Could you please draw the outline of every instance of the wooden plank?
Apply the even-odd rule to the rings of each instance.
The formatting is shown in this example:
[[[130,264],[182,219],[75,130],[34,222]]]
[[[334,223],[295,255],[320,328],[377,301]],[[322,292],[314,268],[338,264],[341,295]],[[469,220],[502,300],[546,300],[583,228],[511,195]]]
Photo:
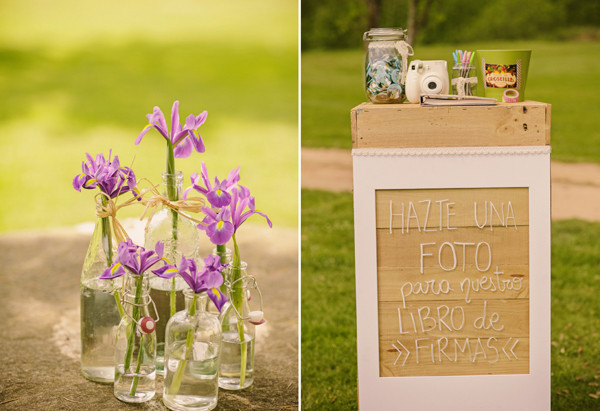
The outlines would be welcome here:
[[[479,226],[489,230],[496,228],[529,225],[529,193],[528,188],[477,188],[462,189],[376,190],[376,219],[377,228],[388,228],[405,230],[415,229],[425,231],[440,231],[452,227],[472,227]]]
[[[351,110],[351,131],[353,147],[354,147],[356,143],[357,133],[357,109],[355,108]]]
[[[418,341],[418,350],[414,339],[396,339],[383,341],[379,351],[380,361],[380,377],[386,377],[464,375],[509,374],[529,374],[529,338],[483,338],[479,340],[475,338],[465,339],[455,339],[451,337],[443,337],[439,339],[425,339]],[[409,355],[403,347],[410,351]],[[417,364],[417,352],[419,363]]]
[[[473,300],[469,303],[459,300],[421,301],[412,301],[405,304],[398,302],[379,302],[379,341],[403,337],[415,339],[415,338],[468,337],[488,337],[492,336],[497,338],[512,337],[529,337],[529,299],[506,299],[504,300]]]
[[[424,274],[446,271],[460,271],[470,266],[478,265],[482,270],[489,265],[490,270],[507,265],[527,265],[529,260],[529,226],[520,226],[518,230],[508,228],[489,230],[470,227],[451,231],[421,232],[413,230],[403,234],[398,230],[394,230],[391,234],[388,229],[377,229],[377,267],[424,267]],[[454,270],[449,269],[455,266]]]
[[[403,376],[509,374],[529,373],[529,188],[495,188],[376,190],[378,334],[381,376]],[[487,202],[487,213],[475,213],[475,203],[483,204]]]
[[[544,103],[527,101],[521,103],[505,104],[501,103],[496,106],[459,106],[423,107],[417,104],[393,104],[387,105],[364,103],[354,108],[355,124],[353,128],[353,148],[398,148],[496,146],[536,146],[549,145],[549,106]]]
[[[551,133],[551,106],[549,103],[546,108],[546,139],[545,143],[546,145],[550,145]]]
[[[430,301],[444,299],[461,300],[465,302],[476,299],[524,299],[529,298],[529,267],[525,265],[504,265],[497,273],[495,268],[485,273],[481,273],[473,266],[468,266],[465,273],[461,271],[447,272],[440,270],[434,274],[423,275],[418,268],[403,267],[383,268],[378,268],[378,298],[379,302]]]

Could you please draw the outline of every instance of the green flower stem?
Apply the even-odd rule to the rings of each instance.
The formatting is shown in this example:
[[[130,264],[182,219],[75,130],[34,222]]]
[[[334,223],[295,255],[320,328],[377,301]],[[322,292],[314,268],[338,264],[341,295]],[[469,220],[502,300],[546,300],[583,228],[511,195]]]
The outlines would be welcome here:
[[[116,289],[113,291],[113,295],[115,299],[119,313],[120,317],[122,318],[124,314],[124,309],[121,302],[121,298],[118,289]]]
[[[167,196],[170,201],[177,201],[179,193],[178,194],[175,173],[175,168],[174,147],[171,142],[167,139],[167,158],[166,163],[167,183]],[[175,210],[171,210],[172,216],[172,234],[173,238],[171,255],[176,256],[177,243],[178,239],[178,214]],[[175,278],[173,278],[172,283],[169,302],[170,310],[170,318],[176,313],[176,287]]]
[[[135,337],[137,329],[137,325],[140,315],[140,307],[142,290],[143,274],[136,277],[136,289],[134,303],[132,310],[132,317],[133,321],[129,325],[127,348],[124,361],[124,373],[128,370],[131,364],[133,354]],[[130,392],[130,396],[134,396],[139,376],[136,375],[132,384],[132,391]],[[138,352],[138,370],[139,368],[139,361],[140,355]],[[141,353],[142,348],[140,344],[139,349]]]
[[[102,239],[102,243],[107,259],[107,267],[111,267],[113,263],[112,235],[112,229],[109,217],[101,217]],[[118,290],[114,289],[113,293],[118,309],[121,319],[123,316],[124,312],[120,297]],[[102,196],[102,204],[106,207],[108,200],[106,197]]]
[[[235,235],[235,232],[232,236],[234,247],[231,282],[236,284],[232,286],[232,302],[239,315],[237,319],[238,334],[241,343],[240,386],[243,387],[245,379],[247,356],[247,343],[245,340],[244,326],[243,319],[239,317],[239,316],[243,316],[244,299],[243,286],[242,281],[235,281],[241,278],[241,260],[238,246]]]
[[[179,363],[172,381],[169,390],[169,395],[176,395],[179,391],[184,372],[187,362],[187,355],[193,347],[194,332],[193,327],[187,331],[185,350],[183,354],[183,359]],[[198,294],[194,294],[193,300],[188,312],[190,317],[194,316],[196,311],[196,306]]]
[[[220,263],[222,264],[226,264],[227,262],[227,252],[226,245],[224,244],[222,245],[216,245],[216,250],[217,254],[220,258]],[[225,281],[219,288],[220,292],[224,295],[227,295],[227,287],[225,283]]]
[[[133,379],[132,386],[129,396],[135,396],[139,379],[138,375],[140,371],[142,361],[143,357],[142,358],[143,348],[142,350],[143,338],[144,334],[143,334],[140,340],[140,346],[138,352],[137,362],[134,380]]]

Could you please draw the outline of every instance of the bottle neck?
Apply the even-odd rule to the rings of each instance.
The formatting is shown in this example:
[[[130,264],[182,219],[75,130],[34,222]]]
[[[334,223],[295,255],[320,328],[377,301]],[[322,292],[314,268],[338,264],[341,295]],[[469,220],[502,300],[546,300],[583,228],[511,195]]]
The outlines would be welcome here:
[[[223,271],[224,281],[230,284],[237,279],[247,276],[247,262],[241,261],[239,265],[234,265],[232,261]]]
[[[221,264],[226,264],[228,265],[232,263],[233,254],[231,249],[227,248],[223,248],[222,250],[215,248],[212,251],[212,255],[215,256],[219,257],[220,259]]]
[[[194,315],[199,313],[206,312],[208,297],[206,292],[196,293],[189,289],[185,289],[183,293],[184,295],[186,312],[191,315]]]
[[[147,306],[150,301],[150,291],[148,274],[144,273],[141,275],[135,275],[128,272],[125,276],[124,282],[123,295],[124,307],[129,313],[136,307]]]
[[[162,176],[163,186],[163,195],[172,201],[176,201],[180,199],[182,195],[183,179],[183,171],[176,171],[175,173],[171,174],[163,172]]]

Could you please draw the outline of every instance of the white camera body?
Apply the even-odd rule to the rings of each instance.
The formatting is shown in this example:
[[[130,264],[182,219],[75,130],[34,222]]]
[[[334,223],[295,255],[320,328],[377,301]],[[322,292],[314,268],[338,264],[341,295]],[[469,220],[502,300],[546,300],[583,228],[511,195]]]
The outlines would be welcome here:
[[[417,60],[413,60],[410,64],[407,72],[405,88],[408,101],[412,103],[419,103],[420,95],[441,94],[448,94],[449,88],[449,78],[447,70],[447,62],[444,60],[429,60],[425,61]]]

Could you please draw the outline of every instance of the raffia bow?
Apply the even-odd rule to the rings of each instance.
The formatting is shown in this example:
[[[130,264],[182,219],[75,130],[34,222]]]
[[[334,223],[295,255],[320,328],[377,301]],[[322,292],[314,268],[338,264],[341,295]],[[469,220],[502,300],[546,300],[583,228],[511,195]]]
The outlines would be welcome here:
[[[205,204],[203,197],[190,197],[180,200],[170,200],[161,194],[157,189],[158,185],[154,185],[147,179],[143,178],[138,181],[138,186],[140,182],[145,181],[149,183],[152,186],[143,190],[143,194],[139,194],[143,197],[143,195],[149,192],[153,194],[153,196],[149,198],[142,198],[141,203],[146,207],[140,218],[141,221],[147,218],[146,228],[148,227],[154,215],[164,206],[168,207],[175,212],[197,224],[205,225],[202,221],[192,217],[188,213],[200,213]]]
[[[116,216],[119,209],[133,204],[138,200],[135,196],[121,204],[118,204],[104,192],[99,192],[95,197],[97,208],[96,215],[101,218],[110,218],[112,222],[114,234],[118,243],[125,241],[130,238],[126,231]]]

